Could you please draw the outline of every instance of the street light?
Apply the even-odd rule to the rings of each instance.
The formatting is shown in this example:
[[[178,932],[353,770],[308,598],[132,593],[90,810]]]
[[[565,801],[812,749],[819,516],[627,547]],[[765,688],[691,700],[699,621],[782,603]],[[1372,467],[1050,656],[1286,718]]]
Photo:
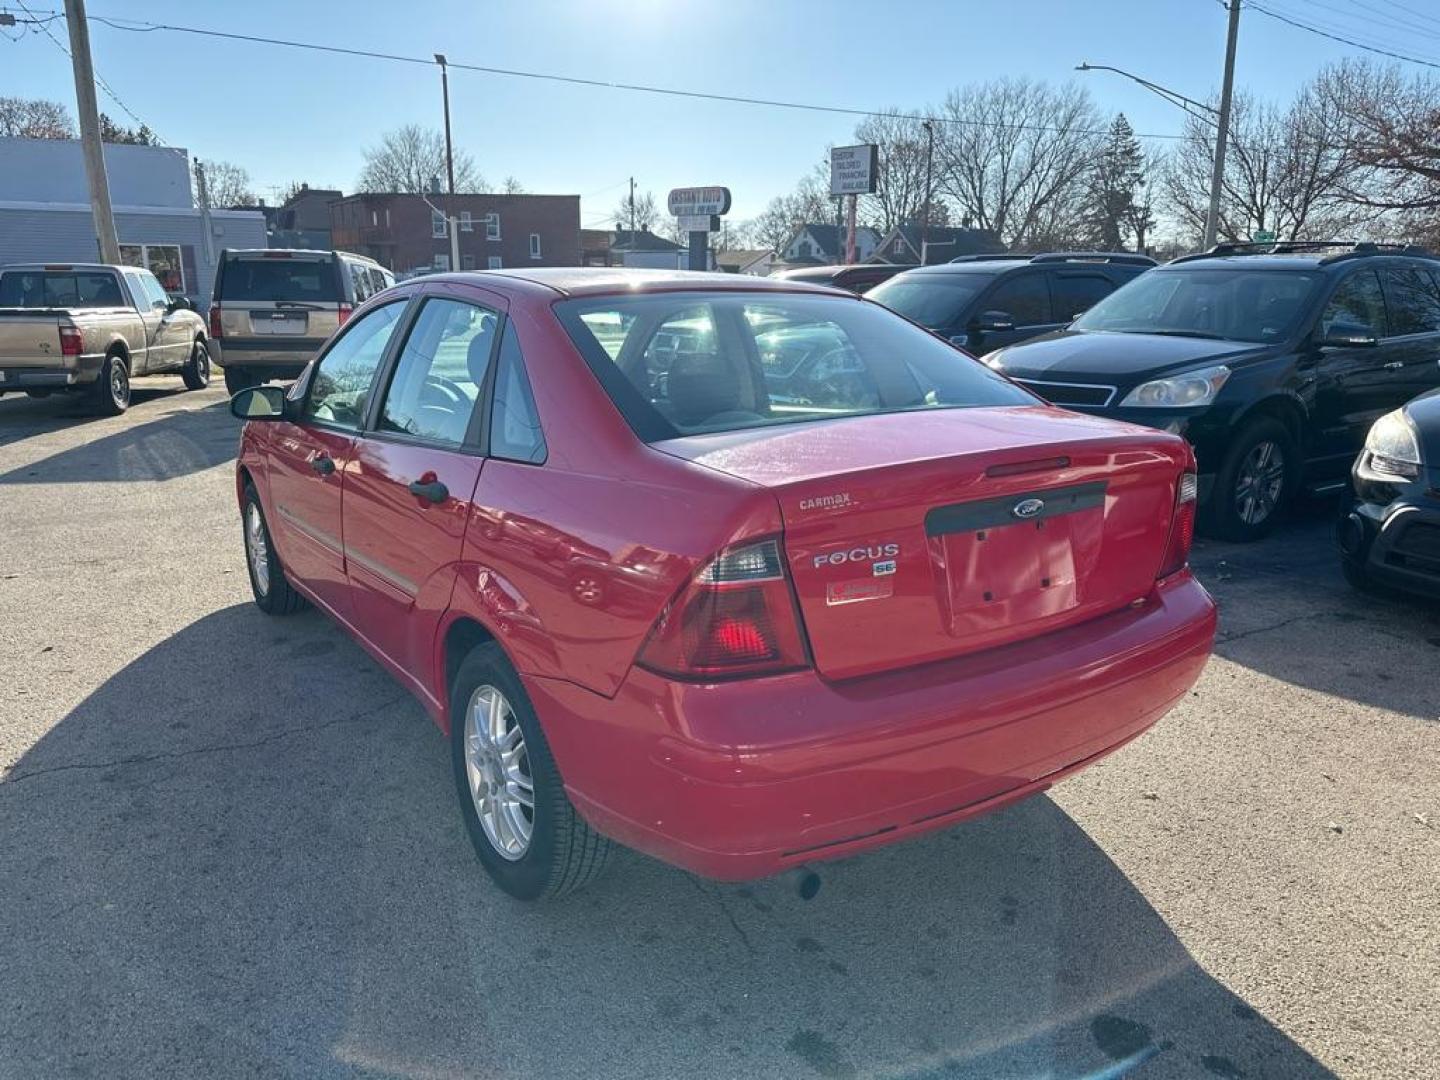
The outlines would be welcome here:
[[[455,189],[449,100],[448,93],[448,70],[446,57],[440,53],[436,53],[433,58],[440,67],[442,78],[442,89],[444,108],[444,128],[445,134],[449,213],[447,219],[451,253],[450,259],[452,271],[458,271],[460,267],[458,224],[455,212]]]

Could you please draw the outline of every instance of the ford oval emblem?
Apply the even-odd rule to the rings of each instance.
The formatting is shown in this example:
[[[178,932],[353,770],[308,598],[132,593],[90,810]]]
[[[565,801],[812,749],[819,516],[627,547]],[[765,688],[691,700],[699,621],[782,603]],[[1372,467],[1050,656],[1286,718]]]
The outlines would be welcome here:
[[[1022,519],[1029,519],[1035,517],[1043,511],[1045,504],[1043,500],[1036,498],[1029,498],[1020,501],[1012,507],[1012,514],[1016,517]]]

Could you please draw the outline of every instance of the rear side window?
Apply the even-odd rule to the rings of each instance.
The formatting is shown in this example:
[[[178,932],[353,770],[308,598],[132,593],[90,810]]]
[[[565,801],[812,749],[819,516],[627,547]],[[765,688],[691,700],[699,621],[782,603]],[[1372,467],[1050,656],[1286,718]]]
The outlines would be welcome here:
[[[1384,337],[1390,336],[1385,304],[1379,278],[1373,270],[1361,270],[1346,278],[1333,295],[1321,317],[1321,336],[1342,335]]]
[[[983,365],[877,305],[839,296],[736,293],[666,293],[565,301],[555,306],[571,337],[639,436],[650,441],[692,433],[745,429],[794,422],[923,409],[1033,404],[1033,399]]]
[[[458,446],[464,441],[495,345],[496,314],[472,304],[431,297],[424,304],[408,336],[390,382],[379,421],[379,429],[450,446]]]
[[[983,310],[1002,312],[1010,315],[1016,327],[1021,327],[1046,324],[1056,320],[1052,319],[1050,297],[1045,275],[1041,273],[1025,273],[1001,281],[996,287],[982,302]],[[1068,320],[1069,316],[1065,316],[1061,321]]]
[[[69,308],[76,309],[126,306],[118,281],[112,273],[100,273],[43,271],[7,271],[0,275],[0,307],[25,308]]]
[[[219,293],[221,301],[281,301],[319,303],[335,303],[341,300],[335,263],[327,259],[271,257],[262,257],[233,258],[225,260]]]
[[[495,383],[490,436],[490,452],[492,456],[514,461],[537,464],[546,460],[547,448],[513,323],[507,323],[501,345]]]
[[[1057,321],[1068,321],[1078,316],[1114,290],[1115,286],[1107,277],[1097,274],[1067,274],[1058,274],[1051,282],[1055,317]]]
[[[1406,267],[1387,269],[1384,276],[1387,295],[1392,335],[1428,333],[1440,330],[1440,296],[1437,292],[1435,279],[1428,270]]]

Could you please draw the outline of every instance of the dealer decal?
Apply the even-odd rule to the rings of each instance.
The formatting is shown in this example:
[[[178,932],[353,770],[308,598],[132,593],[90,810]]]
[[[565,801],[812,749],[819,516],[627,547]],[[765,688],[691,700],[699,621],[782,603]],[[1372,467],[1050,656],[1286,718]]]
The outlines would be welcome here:
[[[889,577],[873,578],[827,583],[826,602],[828,606],[833,606],[891,597],[894,590],[893,580]]]

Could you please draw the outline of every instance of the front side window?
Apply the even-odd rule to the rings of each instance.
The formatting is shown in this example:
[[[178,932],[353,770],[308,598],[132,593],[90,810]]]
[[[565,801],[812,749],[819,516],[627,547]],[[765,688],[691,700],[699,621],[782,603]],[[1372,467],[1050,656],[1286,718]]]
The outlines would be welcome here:
[[[737,293],[678,293],[569,300],[555,308],[573,340],[636,432],[649,441],[693,433],[743,429],[848,416],[943,408],[1034,404],[1032,398],[983,365],[881,307],[855,298]]]
[[[408,336],[395,368],[381,411],[378,429],[451,446],[459,446],[464,440],[493,352],[497,318],[494,312],[474,305],[447,299],[433,298],[426,300]]]
[[[1385,303],[1378,275],[1372,270],[1366,269],[1353,274],[1342,282],[1322,313],[1319,329],[1322,337],[1387,337],[1390,333]]]
[[[134,278],[144,295],[143,304],[153,308],[164,308],[168,306],[168,298],[165,291],[153,275],[147,271],[142,270],[135,272]]]
[[[303,413],[304,420],[356,431],[363,421],[372,384],[391,335],[406,305],[401,301],[378,307],[347,326],[344,333],[320,359],[310,383]]]
[[[507,323],[500,347],[491,414],[490,453],[493,457],[534,464],[542,463],[546,457],[546,444],[513,323]]]
[[[1386,269],[1384,276],[1392,334],[1398,335],[1440,332],[1440,292],[1430,271],[1411,267]]]
[[[1220,339],[1263,343],[1283,340],[1293,332],[1319,280],[1318,273],[1256,269],[1175,269],[1149,270],[1102,299],[1071,325],[1072,329]]]
[[[1052,323],[1050,298],[1045,275],[1038,273],[1026,273],[1002,280],[990,294],[982,300],[982,307],[987,311],[1003,312],[1009,315],[1016,327],[1025,327]]]

